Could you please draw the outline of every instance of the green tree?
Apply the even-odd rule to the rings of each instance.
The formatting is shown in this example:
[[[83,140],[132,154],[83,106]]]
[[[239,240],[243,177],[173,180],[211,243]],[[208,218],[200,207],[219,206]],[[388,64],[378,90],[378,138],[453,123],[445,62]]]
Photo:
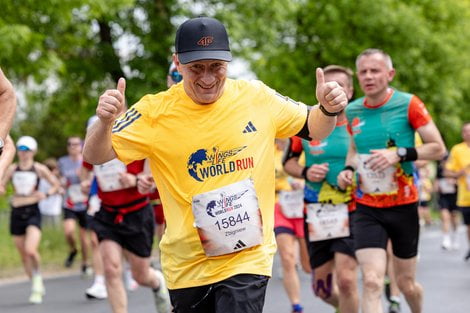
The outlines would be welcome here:
[[[145,93],[153,93],[166,88],[166,72],[168,68],[174,34],[172,16],[178,16],[180,10],[175,0],[60,0],[38,1],[29,0],[21,1],[8,0],[2,3],[2,14],[0,18],[0,34],[3,38],[0,42],[0,64],[17,88],[24,92],[24,99],[20,98],[20,112],[13,131],[14,138],[24,134],[35,136],[40,143],[39,158],[47,156],[58,156],[65,152],[65,137],[74,134],[84,135],[86,121],[94,113],[99,95],[107,88],[113,87],[119,77],[126,77],[128,81],[128,101],[132,103]]]
[[[315,78],[314,69],[329,64],[340,64],[354,68],[356,56],[365,49],[373,47],[382,49],[392,56],[397,73],[392,85],[398,89],[417,94],[426,104],[449,145],[461,139],[459,133],[462,120],[470,118],[469,94],[470,48],[470,1],[448,0],[385,0],[381,1],[367,0],[339,0],[335,1],[321,0],[262,0],[258,1],[242,0],[228,1],[203,1],[207,8],[227,24],[235,52],[249,60],[252,69],[260,79],[279,91],[293,98],[311,104],[315,103],[314,94]],[[362,94],[356,84],[356,96]]]

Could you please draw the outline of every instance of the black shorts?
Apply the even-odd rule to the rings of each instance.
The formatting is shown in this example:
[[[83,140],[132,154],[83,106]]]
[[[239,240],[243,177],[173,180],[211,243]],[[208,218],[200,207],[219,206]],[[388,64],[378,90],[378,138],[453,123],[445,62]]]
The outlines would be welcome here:
[[[63,210],[64,214],[64,220],[68,219],[72,219],[77,220],[81,228],[88,229],[89,227],[88,219],[88,215],[86,210],[79,211],[75,211],[71,209],[64,208]]]
[[[429,207],[430,203],[430,201],[420,201],[419,204],[419,206],[424,207]]]
[[[458,210],[458,208],[456,204],[457,198],[457,194],[453,193],[455,194],[439,194],[438,204],[440,209],[446,209],[450,211],[454,211]]]
[[[150,204],[148,204],[137,211],[125,214],[122,222],[118,224],[115,223],[116,214],[112,212],[109,212],[102,208],[95,214],[91,229],[96,232],[99,241],[105,240],[105,239],[114,241],[120,245],[123,248],[140,257],[149,257],[151,254],[154,235],[154,222],[153,209]]]
[[[350,236],[348,237],[325,240],[312,242],[309,241],[308,236],[307,223],[305,223],[306,226],[305,231],[308,249],[310,264],[313,269],[315,269],[321,266],[329,261],[334,259],[334,253],[340,253],[345,254],[354,258],[355,258],[354,241],[353,230],[355,226],[355,212],[350,212],[349,216]]]
[[[239,274],[231,277],[219,282],[213,284],[195,287],[169,290],[171,302],[174,308],[173,312],[178,313],[262,313],[264,304],[267,284],[269,279],[267,276],[251,274]]]
[[[470,207],[459,207],[460,211],[462,212],[463,220],[463,221],[465,225],[470,225]]]
[[[354,232],[355,250],[366,248],[379,248],[386,249],[388,238],[392,243],[393,253],[396,257],[404,259],[415,257],[417,254],[419,234],[419,220],[417,207],[419,203],[415,203],[385,208],[376,208],[357,203]]]
[[[20,236],[26,234],[26,228],[31,225],[41,229],[41,214],[39,210],[38,203],[19,207],[12,207],[10,218],[10,234]]]

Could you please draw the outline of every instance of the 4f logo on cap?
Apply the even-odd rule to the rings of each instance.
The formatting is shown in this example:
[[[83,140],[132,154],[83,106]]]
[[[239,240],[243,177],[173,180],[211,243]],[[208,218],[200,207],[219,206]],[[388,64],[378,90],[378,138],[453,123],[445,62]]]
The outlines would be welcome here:
[[[213,43],[213,37],[211,36],[207,36],[203,37],[196,43],[201,46],[206,46],[204,47],[208,46]]]

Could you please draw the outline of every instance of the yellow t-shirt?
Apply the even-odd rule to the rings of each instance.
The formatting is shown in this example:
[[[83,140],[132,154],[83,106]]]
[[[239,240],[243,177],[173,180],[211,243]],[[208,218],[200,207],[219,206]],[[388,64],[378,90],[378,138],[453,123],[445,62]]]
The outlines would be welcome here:
[[[166,91],[153,95],[146,95],[115,123],[112,137],[113,147],[121,161],[128,163],[134,160],[148,158],[153,176],[157,184],[163,205],[167,228],[160,244],[162,264],[169,289],[193,287],[213,283],[241,273],[266,275],[270,276],[276,246],[273,234],[274,218],[274,185],[275,181],[274,158],[274,139],[290,137],[299,132],[305,123],[307,114],[306,105],[282,96],[259,81],[227,80],[221,98],[214,103],[206,105],[195,104],[186,94],[182,84],[177,84]],[[192,210],[192,197],[248,178],[253,179],[263,222],[263,244],[234,253],[212,257],[206,256],[198,235]]]
[[[446,163],[446,169],[457,172],[466,169],[466,174],[458,178],[458,186],[457,205],[463,207],[470,207],[470,147],[464,142],[463,142],[456,145],[452,148],[450,153],[449,158]]]

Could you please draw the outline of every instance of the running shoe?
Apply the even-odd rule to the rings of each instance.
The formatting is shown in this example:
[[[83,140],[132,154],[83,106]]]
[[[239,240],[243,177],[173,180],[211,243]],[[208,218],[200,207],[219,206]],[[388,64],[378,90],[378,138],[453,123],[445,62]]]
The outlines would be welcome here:
[[[71,251],[68,256],[66,260],[65,259],[65,264],[64,264],[66,268],[70,268],[73,264],[73,263],[78,251],[76,249],[72,251]]]
[[[86,289],[86,290],[85,294],[88,299],[95,299],[99,300],[106,299],[107,297],[107,292],[106,288],[104,284],[96,283],[94,283],[90,288]]]
[[[159,280],[159,285],[158,289],[153,289],[153,291],[156,307],[158,313],[170,313],[171,307],[170,299],[168,290],[162,273],[158,270],[154,269],[156,275],[158,280]]]
[[[292,313],[302,313],[303,311],[303,307],[299,304],[295,304],[293,305],[292,306]]]
[[[451,250],[452,248],[452,243],[450,237],[446,237],[448,236],[444,237],[441,245],[442,249],[447,250]]]
[[[390,304],[388,313],[400,313],[401,311],[400,303],[395,301],[391,301]]]
[[[42,299],[43,297],[41,293],[36,291],[32,291],[32,292],[29,298],[29,303],[34,304],[38,304],[42,303]]]
[[[42,299],[45,294],[45,289],[41,275],[33,275],[32,280],[31,290],[31,294],[29,300],[30,303],[34,304],[38,304],[42,303]]]

